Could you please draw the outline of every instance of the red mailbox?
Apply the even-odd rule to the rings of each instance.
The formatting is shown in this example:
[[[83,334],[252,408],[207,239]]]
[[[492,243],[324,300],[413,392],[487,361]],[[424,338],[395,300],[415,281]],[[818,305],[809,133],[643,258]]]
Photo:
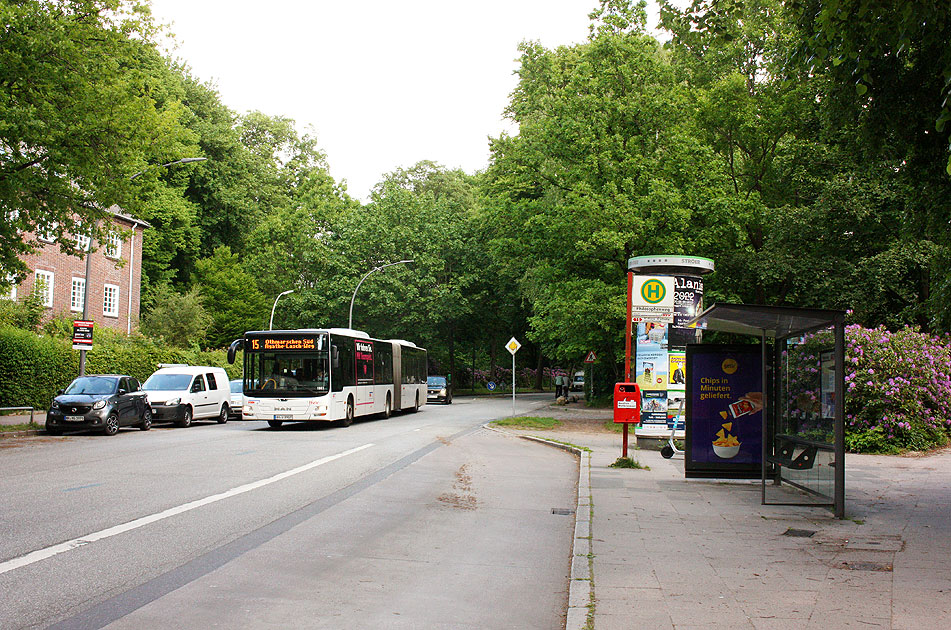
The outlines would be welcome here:
[[[640,389],[638,385],[634,383],[616,383],[614,391],[614,423],[640,423],[641,394]]]

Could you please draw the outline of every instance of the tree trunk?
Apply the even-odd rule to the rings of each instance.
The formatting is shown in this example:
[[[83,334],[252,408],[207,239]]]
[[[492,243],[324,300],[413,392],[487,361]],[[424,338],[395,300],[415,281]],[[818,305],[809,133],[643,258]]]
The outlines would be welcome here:
[[[537,350],[536,372],[535,379],[535,390],[542,390],[543,384],[543,357],[540,345],[536,346]]]
[[[452,379],[455,374],[455,366],[454,343],[454,326],[451,324],[449,328],[448,351],[449,349],[449,376],[450,384],[452,383]]]
[[[495,371],[497,364],[497,338],[495,333],[490,334],[490,347],[489,351],[490,357],[490,363],[489,378],[490,380],[494,378]]]

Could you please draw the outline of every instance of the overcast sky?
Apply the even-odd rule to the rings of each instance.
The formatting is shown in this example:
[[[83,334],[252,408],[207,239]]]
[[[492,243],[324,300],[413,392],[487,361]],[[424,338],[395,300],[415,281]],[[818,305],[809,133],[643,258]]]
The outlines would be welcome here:
[[[519,42],[527,40],[539,41],[548,48],[585,41],[588,33],[588,13],[599,4],[597,0],[482,0],[473,3],[448,0],[365,0],[353,3],[322,0],[151,0],[156,20],[171,24],[179,46],[172,54],[185,61],[200,80],[214,82],[225,105],[239,113],[254,110],[295,119],[299,132],[316,135],[319,147],[326,153],[333,178],[346,181],[350,195],[365,201],[369,192],[385,173],[426,159],[471,173],[486,167],[488,160],[488,137],[512,130],[502,115],[515,84]]]

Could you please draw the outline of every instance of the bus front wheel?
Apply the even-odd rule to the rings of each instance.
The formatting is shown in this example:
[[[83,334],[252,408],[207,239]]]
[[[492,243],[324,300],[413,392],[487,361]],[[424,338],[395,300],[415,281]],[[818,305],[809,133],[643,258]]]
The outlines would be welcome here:
[[[351,425],[353,421],[354,415],[354,405],[352,399],[348,399],[346,411],[346,415],[344,419],[340,421],[342,426],[347,427]]]

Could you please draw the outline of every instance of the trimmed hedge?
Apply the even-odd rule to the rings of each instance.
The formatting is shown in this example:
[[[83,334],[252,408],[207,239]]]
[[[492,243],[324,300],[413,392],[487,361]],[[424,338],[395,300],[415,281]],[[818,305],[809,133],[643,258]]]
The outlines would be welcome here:
[[[78,375],[79,351],[72,349],[71,339],[51,337],[8,326],[0,326],[0,407],[17,406],[30,406],[45,410],[58,390],[64,388]],[[223,367],[232,379],[241,377],[241,358],[233,365],[227,364],[225,350],[182,349],[160,345],[151,339],[140,335],[127,336],[107,330],[96,330],[95,346],[86,355],[86,374],[106,373],[128,374],[144,382],[156,369],[159,363],[182,363]]]

